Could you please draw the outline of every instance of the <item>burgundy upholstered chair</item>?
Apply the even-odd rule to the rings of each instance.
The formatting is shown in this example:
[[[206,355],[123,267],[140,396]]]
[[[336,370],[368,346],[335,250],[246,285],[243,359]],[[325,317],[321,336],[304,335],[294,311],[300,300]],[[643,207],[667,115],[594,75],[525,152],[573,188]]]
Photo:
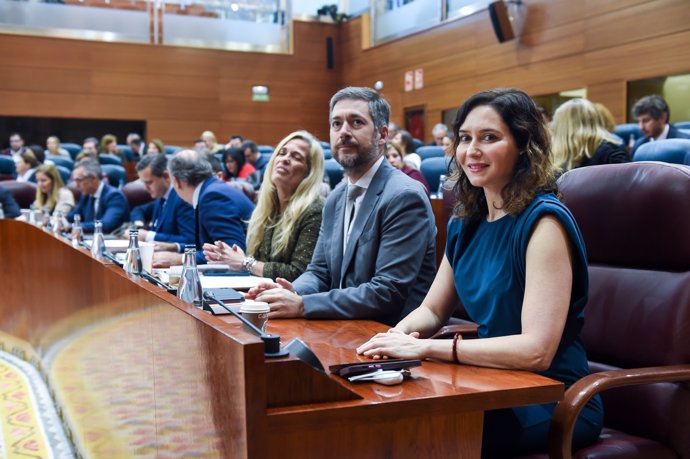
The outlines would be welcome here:
[[[1,182],[3,187],[11,192],[21,209],[28,209],[35,200],[36,198],[36,184],[31,182],[19,182],[11,180]]]
[[[137,206],[148,203],[148,202],[152,201],[151,195],[147,192],[142,181],[137,180],[126,184],[122,189],[122,191],[125,195],[128,201],[129,206],[130,210]]]
[[[578,412],[590,397],[601,391],[605,412],[605,427],[597,444],[572,454],[577,458],[690,458],[690,167],[656,162],[629,163],[578,168],[564,174],[558,182],[563,200],[573,213],[584,236],[589,260],[590,286],[582,337],[587,349],[592,374],[573,385],[555,411],[551,435],[551,458],[570,458],[572,427]]]

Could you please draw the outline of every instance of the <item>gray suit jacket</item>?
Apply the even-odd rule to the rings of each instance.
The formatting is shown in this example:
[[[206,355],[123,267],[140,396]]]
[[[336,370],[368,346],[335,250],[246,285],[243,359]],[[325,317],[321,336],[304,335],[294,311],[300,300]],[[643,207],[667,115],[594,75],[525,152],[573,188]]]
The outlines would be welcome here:
[[[293,284],[296,291],[303,296],[306,318],[323,319],[371,319],[393,325],[418,306],[426,295],[436,273],[435,258],[435,223],[430,204],[422,185],[391,166],[384,160],[374,177],[363,199],[354,222],[347,250],[343,256],[343,231],[347,184],[341,184],[329,195],[324,208],[319,237],[312,260],[307,269]]]

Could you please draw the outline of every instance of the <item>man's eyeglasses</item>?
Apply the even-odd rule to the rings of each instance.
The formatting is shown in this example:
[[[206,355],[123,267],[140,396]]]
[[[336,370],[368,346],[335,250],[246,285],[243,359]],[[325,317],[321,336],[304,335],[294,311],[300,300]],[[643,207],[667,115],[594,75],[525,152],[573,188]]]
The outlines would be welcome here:
[[[91,178],[91,176],[82,176],[80,177],[74,177],[74,181],[79,183],[87,179]]]

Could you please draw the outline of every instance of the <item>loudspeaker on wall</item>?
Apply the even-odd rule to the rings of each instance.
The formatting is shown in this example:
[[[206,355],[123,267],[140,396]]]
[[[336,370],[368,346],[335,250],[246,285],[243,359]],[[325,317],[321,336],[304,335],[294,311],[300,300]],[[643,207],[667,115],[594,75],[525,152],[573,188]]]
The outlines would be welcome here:
[[[505,1],[496,1],[489,4],[489,12],[492,25],[498,41],[502,43],[511,40],[515,38],[515,33],[513,29],[507,7]]]
[[[327,37],[326,40],[326,53],[327,69],[331,70],[334,69],[334,51],[333,46],[334,48],[332,37]]]

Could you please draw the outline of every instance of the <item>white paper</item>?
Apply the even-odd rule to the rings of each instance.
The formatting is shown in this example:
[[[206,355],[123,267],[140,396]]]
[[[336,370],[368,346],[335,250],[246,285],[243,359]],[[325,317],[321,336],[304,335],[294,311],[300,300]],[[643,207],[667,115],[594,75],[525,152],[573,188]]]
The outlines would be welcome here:
[[[212,288],[232,288],[236,290],[247,290],[257,286],[262,282],[272,282],[272,279],[248,275],[244,276],[243,275],[223,276],[204,276],[203,274],[199,276],[203,289]]]

